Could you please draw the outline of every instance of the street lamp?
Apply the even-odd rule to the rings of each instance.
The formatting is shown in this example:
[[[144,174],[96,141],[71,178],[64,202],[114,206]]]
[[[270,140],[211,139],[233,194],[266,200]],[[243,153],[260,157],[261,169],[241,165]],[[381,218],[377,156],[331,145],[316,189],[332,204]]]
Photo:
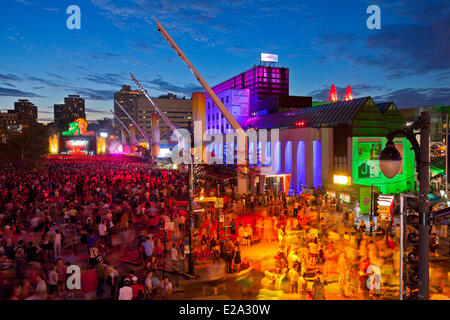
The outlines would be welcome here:
[[[383,173],[386,177],[390,179],[396,176],[400,170],[402,162],[402,158],[400,154],[392,140],[387,141],[385,149],[382,150],[379,158],[380,168]]]
[[[429,300],[429,263],[428,259],[429,249],[429,225],[428,221],[429,207],[429,199],[428,199],[430,179],[430,112],[422,112],[418,120],[411,125],[403,129],[392,131],[386,137],[387,141],[386,146],[380,154],[380,169],[387,178],[393,178],[399,171],[402,160],[400,153],[396,149],[393,141],[395,137],[404,137],[408,139],[411,144],[415,154],[416,170],[418,174],[419,186],[419,300]],[[420,146],[416,138],[418,133],[420,136]]]

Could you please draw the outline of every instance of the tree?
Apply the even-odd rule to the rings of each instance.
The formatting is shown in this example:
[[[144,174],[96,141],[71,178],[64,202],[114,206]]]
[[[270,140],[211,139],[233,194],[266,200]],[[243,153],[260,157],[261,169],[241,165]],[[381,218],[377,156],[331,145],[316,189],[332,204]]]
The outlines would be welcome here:
[[[0,145],[0,160],[10,162],[15,168],[31,169],[40,165],[45,159],[45,155],[47,155],[49,151],[49,144],[48,140],[49,136],[46,127],[31,127],[29,128],[25,128],[20,132],[9,130],[6,135],[6,142],[1,144]]]

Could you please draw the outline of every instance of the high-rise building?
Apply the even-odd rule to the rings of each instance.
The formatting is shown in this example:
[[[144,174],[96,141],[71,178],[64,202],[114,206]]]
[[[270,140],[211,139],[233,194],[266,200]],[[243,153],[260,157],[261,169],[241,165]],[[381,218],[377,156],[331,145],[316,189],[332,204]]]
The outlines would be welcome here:
[[[121,90],[114,93],[114,100],[118,101],[121,105],[131,117],[135,120],[137,119],[137,102],[138,98],[143,97],[142,93],[138,90],[134,90],[128,85],[123,85]],[[123,124],[129,128],[133,123],[123,110],[114,103],[114,112],[117,117],[121,120]],[[119,135],[122,128],[120,123],[116,118],[114,123],[116,134]]]
[[[312,97],[294,96],[289,96],[289,69],[280,67],[259,65],[217,85],[211,88],[231,114],[241,126],[250,118],[303,108],[312,107]],[[219,129],[223,134],[232,129],[228,122],[209,96],[206,93],[206,129]]]
[[[18,122],[20,125],[29,126],[33,126],[37,124],[37,108],[33,103],[26,99],[19,99],[18,101],[14,103],[14,112],[18,112]]]
[[[86,118],[85,107],[85,99],[80,97],[79,95],[70,95],[64,98],[64,103],[60,104],[54,104],[54,122],[60,127],[66,127],[69,123],[74,121],[78,118]]]
[[[259,101],[274,96],[289,96],[289,69],[281,67],[257,66],[256,65],[251,69],[246,71],[236,76],[213,87],[212,90],[217,94],[230,89],[249,89],[249,116],[258,116],[257,103]],[[207,94],[206,99],[206,104],[212,104],[211,98]]]
[[[165,113],[176,128],[182,128],[187,129],[189,122],[192,122],[192,99],[180,99],[175,96],[177,95],[169,94],[159,97],[161,98],[151,98]],[[152,114],[156,113],[156,111],[152,104],[143,96],[140,96],[137,101],[137,110],[138,114],[137,121],[138,125],[143,129],[148,136],[151,136]],[[167,124],[162,119],[159,121],[160,127],[160,136],[161,140],[169,140],[171,132]],[[137,131],[137,135],[138,139],[142,139],[142,135]]]

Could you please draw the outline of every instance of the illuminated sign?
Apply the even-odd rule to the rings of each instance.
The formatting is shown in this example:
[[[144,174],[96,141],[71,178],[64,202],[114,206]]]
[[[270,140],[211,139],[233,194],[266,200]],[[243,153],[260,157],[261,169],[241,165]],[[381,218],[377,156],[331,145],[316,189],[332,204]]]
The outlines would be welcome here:
[[[169,158],[171,155],[171,150],[168,148],[160,148],[159,151],[158,157],[161,158]]]
[[[379,141],[366,141],[358,143],[358,156],[357,160],[358,170],[358,178],[376,178],[381,176],[381,172],[379,164],[379,157],[381,150],[381,139],[375,139]]]
[[[261,58],[259,59],[263,62],[278,62],[278,55],[274,54],[265,53],[261,53]]]
[[[379,195],[377,204],[378,208],[377,212],[379,213],[381,219],[384,220],[389,220],[391,219],[392,211],[393,207],[394,197],[393,195]]]
[[[82,118],[78,118],[73,122],[69,123],[69,129],[66,131],[62,132],[63,137],[64,136],[94,136],[95,132],[91,131],[87,131],[88,124],[86,120]]]
[[[351,181],[351,178],[347,176],[341,175],[334,175],[333,178],[333,182],[336,184],[346,185],[350,185]]]
[[[350,195],[346,193],[341,193],[340,195],[340,199],[344,202],[346,203],[350,203]]]
[[[106,132],[100,132],[100,137],[105,138],[109,137],[108,136],[108,133]]]
[[[249,89],[233,89],[231,92],[232,97],[231,101],[232,101],[231,111],[233,116],[238,117],[248,117],[249,113],[249,95],[250,97]]]

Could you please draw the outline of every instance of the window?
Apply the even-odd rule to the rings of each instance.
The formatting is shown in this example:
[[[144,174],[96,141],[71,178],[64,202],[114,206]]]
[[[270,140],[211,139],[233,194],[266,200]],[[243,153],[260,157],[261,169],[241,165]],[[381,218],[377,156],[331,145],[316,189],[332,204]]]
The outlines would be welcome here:
[[[229,96],[227,96],[226,99],[226,103],[229,103]]]

